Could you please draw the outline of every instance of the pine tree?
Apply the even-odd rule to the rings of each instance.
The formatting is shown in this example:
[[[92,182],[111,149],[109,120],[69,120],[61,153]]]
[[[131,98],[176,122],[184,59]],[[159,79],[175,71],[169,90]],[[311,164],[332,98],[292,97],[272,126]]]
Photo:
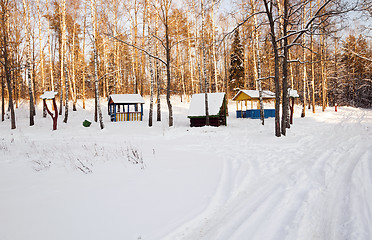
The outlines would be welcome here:
[[[239,34],[239,29],[236,29],[234,33],[234,38],[232,44],[232,49],[229,72],[230,72],[229,78],[230,82],[230,89],[233,90],[239,88],[243,88],[244,84],[244,66],[243,68],[244,53],[243,46],[242,46]]]

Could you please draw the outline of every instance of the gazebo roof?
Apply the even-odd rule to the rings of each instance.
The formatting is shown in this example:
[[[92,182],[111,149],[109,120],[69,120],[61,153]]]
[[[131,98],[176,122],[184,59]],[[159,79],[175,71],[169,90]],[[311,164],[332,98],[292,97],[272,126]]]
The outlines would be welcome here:
[[[53,99],[56,97],[54,96],[58,94],[58,92],[50,91],[46,91],[39,97],[42,99]]]
[[[297,90],[289,89],[289,97],[298,98],[299,98],[299,96]]]
[[[250,100],[259,99],[259,91],[257,90],[240,90],[233,98],[232,100],[237,101],[246,100]],[[263,90],[262,93],[262,97],[265,99],[274,99],[276,94],[268,90]]]
[[[109,102],[110,104],[112,100],[112,103],[117,104],[131,104],[142,103],[140,104],[146,103],[140,94],[113,94],[109,96]]]
[[[205,93],[200,93],[202,94],[193,94],[192,97],[188,114],[188,117],[201,117],[206,116],[205,111]],[[221,107],[223,106],[224,96],[225,98],[225,93],[208,93],[208,110],[209,116],[215,116],[219,115]]]

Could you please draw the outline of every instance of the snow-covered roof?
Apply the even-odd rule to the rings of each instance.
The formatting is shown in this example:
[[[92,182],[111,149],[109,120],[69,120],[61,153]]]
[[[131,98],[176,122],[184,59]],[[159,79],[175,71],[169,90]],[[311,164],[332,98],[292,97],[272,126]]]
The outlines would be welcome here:
[[[297,90],[289,89],[289,97],[298,98],[299,96],[297,92]]]
[[[195,117],[206,116],[205,111],[205,93],[200,93],[202,94],[196,94],[192,95],[192,97],[188,114],[188,117]],[[225,93],[208,93],[208,112],[210,116],[215,116],[219,114],[221,106],[223,105],[223,101],[224,99]]]
[[[42,99],[52,99],[56,97],[54,96],[58,94],[58,92],[50,91],[46,91],[39,97]]]
[[[252,99],[258,99],[259,97],[259,91],[257,90],[240,90],[233,98],[234,101],[237,97],[239,95],[242,93],[246,94],[248,96]],[[275,98],[275,93],[272,92],[268,90],[263,90],[262,93],[262,97],[266,99],[271,99]]]
[[[116,104],[123,104],[146,103],[140,94],[113,94],[108,97]]]

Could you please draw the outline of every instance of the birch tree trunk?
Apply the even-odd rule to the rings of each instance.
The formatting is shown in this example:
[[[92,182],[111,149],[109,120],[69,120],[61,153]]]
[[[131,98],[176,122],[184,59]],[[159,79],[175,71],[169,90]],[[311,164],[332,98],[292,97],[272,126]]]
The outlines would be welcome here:
[[[205,37],[204,33],[205,29],[205,17],[204,0],[201,0],[202,21],[202,42],[203,60],[203,71],[204,75],[205,91],[205,106],[206,122],[206,126],[208,126],[210,125],[209,120],[209,115],[208,96],[208,90],[209,92],[208,85],[207,73],[206,60],[206,54]]]
[[[0,29],[2,36],[3,44],[2,49],[3,47],[2,56],[4,61],[3,63],[4,71],[8,93],[8,109],[10,110],[11,124],[11,129],[16,129],[15,114],[13,100],[12,88],[11,85],[11,76],[9,58],[8,47],[9,49],[9,14],[9,2],[7,1],[2,1],[0,5],[1,9],[0,15],[1,17],[1,23],[3,27],[1,28]],[[4,109],[5,108],[4,104],[4,100],[3,99],[2,106],[2,110],[4,114]],[[4,91],[4,86],[3,79],[2,77],[2,82],[3,86],[2,91]],[[4,117],[2,115],[2,121]],[[4,92],[3,95],[4,97]]]
[[[154,73],[153,68],[152,61],[151,57],[148,57],[149,61],[150,79],[150,100],[149,117],[149,126],[150,128],[153,124],[153,99],[154,81]],[[152,47],[152,42],[150,34],[148,34],[148,50],[150,54],[152,50],[151,45]],[[150,27],[148,27],[148,33],[150,33]]]
[[[199,93],[202,93],[203,91],[203,82],[202,78],[200,62],[201,62],[201,50],[200,41],[197,33],[198,29],[198,14],[197,14],[195,1],[193,0],[193,6],[195,17],[195,35],[196,43],[195,41],[196,51],[195,53],[197,65],[199,76]]]
[[[39,40],[39,46],[40,64],[41,69],[42,85],[42,91],[45,91],[45,82],[44,65],[44,56],[42,47],[41,24],[40,7],[40,0],[37,0],[37,8],[38,18]],[[43,104],[43,118],[46,118],[47,114],[45,106]]]
[[[34,121],[35,111],[34,100],[32,88],[32,82],[31,61],[31,49],[30,44],[31,40],[30,15],[29,3],[27,0],[23,0],[24,10],[24,18],[26,29],[25,28],[26,44],[26,73],[28,85],[29,98],[30,98],[29,102],[30,106],[30,113],[29,111],[30,119],[30,126],[34,126]]]
[[[259,92],[260,114],[260,119],[263,126],[264,124],[264,109],[263,96],[262,98],[263,93],[261,81],[261,63],[260,50],[258,34],[258,24],[255,6],[253,2],[253,0],[250,0],[252,11],[252,12],[254,23],[253,27],[254,27],[253,35],[254,37],[254,44],[255,54],[255,58],[257,62],[256,65],[256,80]]]
[[[314,57],[314,45],[313,34],[310,35],[311,59],[311,74],[312,80],[311,78],[312,96],[312,110],[314,114],[315,112],[315,74]],[[312,18],[312,0],[310,0],[310,15]],[[312,33],[312,28],[311,31]]]
[[[159,66],[159,62],[157,61],[155,61],[156,67],[156,79],[157,97],[157,121],[161,121],[161,103],[160,96],[161,84],[160,80],[161,70]],[[155,24],[155,35],[157,35],[158,31],[158,15],[156,15]],[[158,57],[158,43],[156,43],[155,46],[155,52]]]
[[[71,63],[72,61],[72,79],[71,77],[72,85],[72,89],[70,89],[72,94],[71,95],[73,103],[73,111],[77,111],[76,107],[77,99],[76,81],[76,64],[75,47],[75,40],[76,28],[76,24],[74,24],[73,33],[73,38],[71,58],[72,58]]]
[[[62,7],[61,5],[62,13],[62,24],[61,22],[62,27],[61,31],[62,35],[62,58],[61,69],[63,73],[65,82],[65,113],[63,122],[67,124],[68,118],[68,111],[69,91],[69,84],[67,72],[67,65],[66,54],[67,50],[66,45],[67,38],[66,33],[66,0],[62,0]]]
[[[302,49],[303,73],[303,105],[302,110],[301,117],[305,117],[306,113],[306,100],[307,102],[306,96],[307,78],[306,59],[306,54],[304,46]],[[302,28],[305,28],[305,6],[306,8],[305,1],[307,0],[303,0],[303,4],[302,15]],[[305,34],[303,34],[302,39],[302,45],[305,46],[306,42],[306,38]]]
[[[215,29],[214,14],[214,10],[215,0],[212,0],[211,16],[212,24],[212,48],[213,60],[214,74],[215,88],[216,92],[219,92],[218,83],[217,63],[216,51],[215,42]]]
[[[86,96],[85,81],[86,68],[85,61],[85,49],[86,31],[86,24],[87,4],[85,4],[84,7],[84,16],[83,33],[83,38],[82,55],[82,60],[81,58],[82,64],[82,93],[83,109],[85,109],[85,100]]]
[[[98,64],[97,43],[97,29],[96,8],[96,0],[91,0],[91,15],[93,31],[93,45],[94,65],[94,70],[95,90],[95,102],[96,108],[95,121],[97,122],[97,113],[99,116],[100,128],[103,129],[104,127],[101,109],[99,101],[99,96],[98,75]]]
[[[50,76],[50,90],[53,91],[54,91],[54,75],[53,66],[52,55],[52,51],[50,39],[50,24],[48,20],[48,27],[47,31],[48,37],[47,42],[48,46],[49,58]],[[48,0],[46,0],[47,14],[49,14],[49,10],[48,6],[49,6]]]
[[[3,72],[1,78],[2,98],[2,103],[1,110],[2,108],[1,117],[1,118],[2,123],[5,119],[5,84],[3,74],[4,76]]]
[[[283,15],[284,13],[283,28],[283,37],[284,35],[283,44],[283,65],[282,72],[283,76],[282,83],[282,118],[281,133],[286,136],[286,130],[289,126],[288,120],[289,112],[289,108],[288,87],[288,50],[289,52],[288,45],[287,31],[288,23],[288,0],[284,0],[284,10]]]
[[[270,3],[270,7],[268,4],[267,0],[263,0],[266,14],[267,14],[270,26],[270,30],[271,40],[273,48],[274,54],[274,64],[275,64],[274,68],[275,74],[274,73],[275,93],[276,97],[275,108],[275,134],[276,138],[281,136],[280,125],[280,114],[279,116],[280,108],[280,95],[279,74],[279,57],[277,41],[275,31],[275,25],[273,17],[273,4],[271,0]]]
[[[191,43],[190,26],[188,21],[187,25],[188,43],[188,53],[189,69],[190,75],[191,89],[191,93],[189,94],[193,94],[194,92],[194,76],[193,61],[191,51]]]

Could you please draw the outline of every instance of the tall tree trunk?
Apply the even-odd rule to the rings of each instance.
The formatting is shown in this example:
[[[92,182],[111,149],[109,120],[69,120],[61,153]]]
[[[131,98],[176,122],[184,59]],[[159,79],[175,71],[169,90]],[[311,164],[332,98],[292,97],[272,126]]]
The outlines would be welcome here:
[[[208,96],[208,90],[209,92],[208,85],[207,73],[206,58],[206,54],[205,37],[204,33],[205,29],[205,15],[204,0],[201,0],[202,21],[202,42],[203,60],[203,71],[204,75],[205,91],[205,106],[206,122],[206,126],[208,126],[210,125],[209,120],[209,115]]]
[[[76,107],[77,99],[76,79],[76,65],[75,46],[75,40],[76,28],[76,24],[74,24],[73,31],[73,36],[72,51],[70,55],[71,57],[72,67],[72,76],[70,82],[69,80],[71,95],[73,107],[73,111],[77,111]]]
[[[254,40],[254,45],[253,49],[255,50],[254,56],[257,56],[254,58],[256,61],[256,67],[255,71],[256,75],[256,80],[259,92],[260,113],[260,119],[263,126],[264,124],[264,112],[263,93],[261,81],[261,63],[260,50],[258,34],[258,29],[257,31],[258,26],[257,15],[255,15],[256,11],[255,6],[253,2],[253,0],[250,0],[252,10],[252,14],[254,14],[253,21],[254,19],[254,26],[253,24],[254,32],[253,30]]]
[[[62,24],[61,22],[62,28],[61,32],[62,34],[62,50],[63,48],[62,55],[62,71],[65,79],[65,113],[63,122],[67,124],[68,118],[68,112],[69,92],[69,84],[67,70],[67,62],[66,58],[67,50],[66,43],[67,39],[66,32],[66,0],[62,0],[62,7],[61,5],[62,13]]]
[[[314,57],[314,45],[313,34],[310,35],[311,59],[311,74],[312,80],[311,78],[312,96],[312,110],[314,114],[315,112],[315,74]],[[310,15],[312,18],[312,0],[310,0]],[[312,28],[311,31],[312,33]]]
[[[1,117],[1,121],[4,121],[5,119],[5,90],[4,92],[5,88],[5,86],[4,77],[2,73],[1,75],[1,79],[2,95],[2,105],[1,109],[2,109]]]
[[[49,58],[50,76],[50,90],[53,91],[54,91],[54,73],[53,68],[52,53],[52,49],[50,39],[50,24],[48,20],[48,27],[47,31],[48,37],[47,42],[48,46]],[[49,11],[48,7],[49,5],[48,0],[46,0],[47,14],[49,14]]]
[[[188,44],[188,57],[190,77],[191,93],[188,94],[193,94],[194,92],[194,76],[193,61],[191,51],[191,40],[190,29],[190,25],[188,21],[187,26]]]
[[[161,70],[159,66],[159,61],[155,61],[156,69],[156,79],[157,97],[157,121],[161,121],[161,111],[160,96],[161,84],[160,80]],[[157,35],[158,29],[158,15],[156,15],[155,24],[155,35]],[[155,47],[155,51],[157,57],[158,55],[158,45],[156,42]]]
[[[303,73],[303,105],[302,110],[301,117],[305,117],[306,113],[306,96],[307,78],[306,59],[306,54],[304,46],[302,49]],[[305,25],[305,4],[306,0],[303,0],[302,19],[302,26],[304,29]],[[305,46],[306,42],[306,38],[305,34],[303,34],[302,39],[302,45]]]
[[[34,124],[35,109],[33,93],[32,86],[32,82],[31,61],[31,48],[30,44],[31,40],[31,36],[30,15],[29,2],[25,0],[23,0],[24,10],[24,17],[26,29],[25,33],[26,37],[26,73],[28,85],[29,99],[30,97],[29,103],[30,107],[29,112],[30,122],[30,126],[33,126]]]
[[[153,99],[154,81],[154,73],[152,64],[152,60],[149,56],[149,61],[150,79],[150,100],[149,117],[149,126],[150,128],[153,124]],[[148,40],[148,49],[151,54],[151,49],[152,43],[150,34],[147,35],[149,35]],[[148,33],[150,33],[150,29],[148,26]]]
[[[102,113],[99,101],[99,96],[98,75],[98,63],[97,42],[97,29],[96,8],[96,0],[91,0],[91,16],[93,28],[93,45],[94,65],[94,71],[95,91],[95,102],[96,108],[95,121],[97,122],[97,113],[99,116],[100,128],[103,129],[104,127],[102,115]]]
[[[195,0],[192,1],[195,17],[195,35],[196,43],[195,41],[196,51],[195,53],[197,65],[199,77],[199,93],[202,93],[203,91],[203,83],[201,71],[200,61],[201,51],[200,41],[198,35],[197,30],[198,32],[198,20],[197,22],[199,15],[196,11],[196,7]]]
[[[218,81],[217,64],[216,50],[215,43],[215,29],[214,14],[214,10],[215,0],[212,0],[211,16],[212,22],[212,49],[213,59],[214,75],[215,91],[218,92],[219,92]]]
[[[281,136],[280,125],[280,94],[279,73],[279,58],[278,47],[276,39],[275,29],[275,25],[272,13],[273,4],[271,0],[270,3],[270,8],[267,1],[268,0],[263,0],[265,8],[265,11],[268,17],[270,26],[270,30],[271,40],[273,48],[274,54],[274,64],[275,64],[274,68],[275,74],[274,73],[275,93],[276,97],[275,108],[275,134],[276,138]]]
[[[166,17],[165,24],[166,44],[166,64],[167,84],[167,91],[166,98],[169,114],[169,127],[173,126],[173,116],[172,105],[170,100],[171,82],[171,69],[170,65],[171,59],[170,60],[171,56],[170,57],[171,51],[169,32],[169,20],[167,15]],[[166,10],[167,14],[168,14],[169,9]]]
[[[86,24],[87,4],[85,4],[84,7],[84,17],[83,34],[83,42],[82,57],[81,62],[82,60],[82,93],[83,109],[85,109],[85,100],[86,96],[85,81],[86,68],[85,59],[85,49],[86,31]]]
[[[284,10],[283,15],[284,13],[283,30],[283,38],[284,36],[283,43],[283,67],[282,72],[283,76],[282,83],[282,118],[281,133],[286,136],[286,129],[289,125],[288,118],[289,111],[288,86],[288,40],[287,36],[288,16],[288,0],[284,0]]]
[[[39,46],[40,62],[42,81],[42,89],[43,93],[46,89],[45,88],[45,82],[44,65],[44,57],[42,45],[41,25],[40,5],[40,0],[37,0],[37,5],[38,19],[39,37]],[[43,107],[43,118],[46,118],[47,113],[44,104]]]
[[[0,30],[2,33],[3,46],[2,47],[3,51],[4,69],[5,76],[8,92],[8,109],[10,110],[11,124],[11,129],[16,129],[15,114],[13,100],[12,88],[11,79],[11,73],[10,66],[8,49],[9,47],[9,40],[8,42],[10,28],[9,17],[9,2],[2,2],[1,6],[1,10],[0,14],[1,18],[1,25],[3,26]],[[4,90],[4,86],[3,84],[3,88]],[[4,105],[4,100],[3,103]]]

